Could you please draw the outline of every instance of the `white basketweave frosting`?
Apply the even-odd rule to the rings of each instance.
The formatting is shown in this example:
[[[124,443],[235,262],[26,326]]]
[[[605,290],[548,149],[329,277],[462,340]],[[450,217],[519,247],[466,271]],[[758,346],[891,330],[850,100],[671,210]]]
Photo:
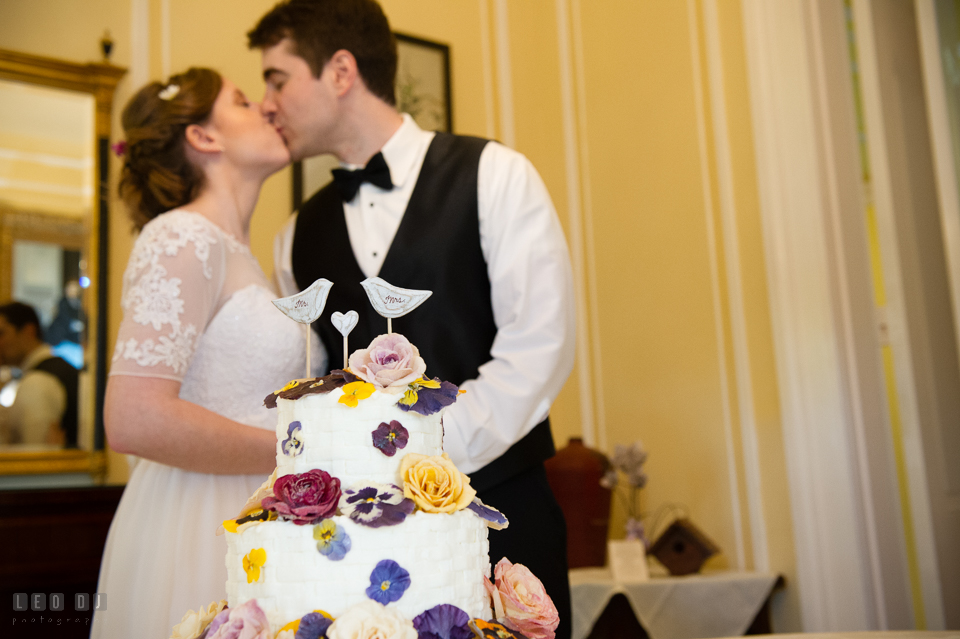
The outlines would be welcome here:
[[[380,561],[390,558],[410,573],[410,585],[399,600],[389,604],[411,620],[426,610],[443,603],[456,605],[473,618],[490,619],[489,598],[484,589],[483,578],[490,573],[486,524],[472,512],[464,510],[451,514],[415,513],[396,526],[373,528],[360,525],[341,515],[332,518],[350,536],[352,547],[343,559],[335,562],[318,552],[312,524],[300,526],[286,521],[264,522],[227,535],[228,551],[226,557],[228,580],[226,585],[228,605],[232,608],[252,599],[264,610],[274,634],[285,624],[317,609],[322,609],[336,618],[353,605],[368,600],[365,590],[370,586],[370,574]],[[258,582],[248,584],[242,558],[252,549],[265,549],[266,559]]]
[[[468,509],[450,514],[416,511],[398,525],[371,528],[339,515],[331,518],[350,537],[351,547],[342,560],[333,561],[318,551],[313,525],[299,525],[286,521],[268,521],[243,527],[238,533],[227,533],[227,600],[231,609],[254,598],[269,620],[272,633],[311,611],[322,610],[337,618],[353,605],[369,600],[366,594],[372,570],[383,560],[393,560],[410,574],[410,585],[398,601],[388,604],[410,619],[439,604],[453,604],[473,618],[491,618],[490,600],[482,582],[490,573],[487,523]],[[369,483],[403,485],[399,470],[402,458],[410,452],[436,457],[443,454],[441,412],[427,416],[397,408],[402,395],[377,391],[351,408],[338,402],[344,391],[338,388],[329,393],[306,395],[295,400],[277,399],[277,477],[320,469],[341,480],[341,489]],[[408,431],[408,444],[390,457],[373,445],[373,433],[381,423],[397,421]],[[267,555],[258,581],[249,584],[242,558],[255,549],[263,549]],[[300,423],[301,453],[295,456],[284,454],[283,443],[294,420]]]
[[[441,422],[442,411],[426,417],[412,411],[403,411],[395,405],[404,395],[377,391],[351,408],[338,402],[344,393],[340,388],[329,393],[308,395],[295,400],[278,399],[277,452],[277,476],[302,473],[312,469],[322,469],[340,480],[342,490],[358,482],[402,485],[399,475],[400,460],[407,453],[412,452],[430,456],[442,455],[443,428]],[[409,442],[393,456],[388,456],[373,446],[372,434],[380,424],[398,421],[409,433]],[[284,454],[282,443],[288,436],[288,426],[295,421],[301,422],[300,437],[304,449],[297,457]]]

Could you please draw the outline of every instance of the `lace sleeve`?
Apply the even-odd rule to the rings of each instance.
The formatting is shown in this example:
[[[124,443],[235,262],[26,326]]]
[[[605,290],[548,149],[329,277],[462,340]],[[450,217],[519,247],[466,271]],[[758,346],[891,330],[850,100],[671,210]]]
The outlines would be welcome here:
[[[110,373],[182,380],[195,352],[198,340],[215,312],[224,281],[224,247],[215,226],[200,215],[181,211],[173,211],[161,215],[145,226],[136,242],[124,275],[121,304],[124,314],[116,342]]]

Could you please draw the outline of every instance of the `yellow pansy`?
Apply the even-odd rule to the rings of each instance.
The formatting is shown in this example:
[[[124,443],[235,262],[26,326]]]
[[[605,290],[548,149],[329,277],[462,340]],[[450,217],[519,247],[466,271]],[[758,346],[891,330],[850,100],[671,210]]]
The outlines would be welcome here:
[[[375,386],[371,383],[360,381],[356,381],[347,384],[342,387],[343,394],[338,401],[340,403],[352,408],[357,406],[359,401],[370,397],[375,390]]]
[[[229,519],[223,521],[223,527],[226,532],[236,533],[239,525],[236,519]]]
[[[243,557],[243,567],[247,575],[248,584],[259,581],[261,572],[261,568],[265,565],[267,557],[266,551],[262,548],[252,549],[248,554]]]

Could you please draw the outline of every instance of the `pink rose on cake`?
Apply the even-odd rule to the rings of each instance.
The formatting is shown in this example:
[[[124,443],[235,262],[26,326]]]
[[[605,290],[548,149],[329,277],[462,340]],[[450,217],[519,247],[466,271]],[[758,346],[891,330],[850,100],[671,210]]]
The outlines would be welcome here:
[[[257,604],[254,598],[233,609],[225,609],[212,621],[207,630],[206,639],[271,639],[272,635],[268,621],[264,612]]]
[[[526,567],[520,564],[513,564],[504,557],[497,564],[494,571],[495,585],[485,578],[485,586],[492,599],[496,620],[513,630],[518,631],[530,639],[554,639],[559,620],[557,609],[541,583]]]
[[[341,495],[340,481],[321,470],[313,469],[300,474],[291,474],[278,477],[273,484],[273,494],[262,499],[262,508],[276,512],[280,518],[291,521],[298,525],[311,524],[334,515]]]
[[[400,393],[406,390],[407,386],[421,378],[426,369],[426,364],[420,356],[418,349],[400,334],[392,333],[376,337],[367,348],[355,351],[349,358],[350,371],[358,377],[372,384],[379,390],[391,393]]]

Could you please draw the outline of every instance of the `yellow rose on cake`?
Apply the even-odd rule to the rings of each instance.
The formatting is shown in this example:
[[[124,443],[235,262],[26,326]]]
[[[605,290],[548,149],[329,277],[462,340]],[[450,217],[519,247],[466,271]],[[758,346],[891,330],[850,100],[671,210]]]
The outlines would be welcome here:
[[[457,469],[446,453],[441,456],[428,456],[408,452],[401,461],[400,471],[405,497],[413,500],[419,509],[431,513],[452,513],[467,507],[476,496],[476,491],[471,487],[469,478]]]

